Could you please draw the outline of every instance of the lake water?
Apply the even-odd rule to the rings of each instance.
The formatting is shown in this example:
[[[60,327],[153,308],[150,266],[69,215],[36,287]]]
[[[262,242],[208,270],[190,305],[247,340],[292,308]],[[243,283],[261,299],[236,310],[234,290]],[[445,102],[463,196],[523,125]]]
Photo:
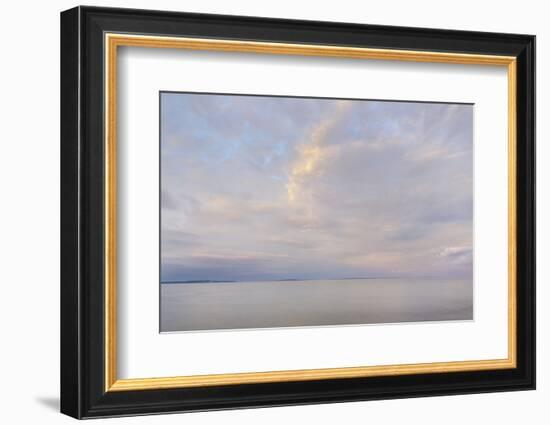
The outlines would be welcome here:
[[[346,280],[275,281],[248,282],[161,284],[161,332],[230,329],[291,327],[411,322],[457,320],[473,320],[473,286],[471,280],[409,279],[354,279]]]

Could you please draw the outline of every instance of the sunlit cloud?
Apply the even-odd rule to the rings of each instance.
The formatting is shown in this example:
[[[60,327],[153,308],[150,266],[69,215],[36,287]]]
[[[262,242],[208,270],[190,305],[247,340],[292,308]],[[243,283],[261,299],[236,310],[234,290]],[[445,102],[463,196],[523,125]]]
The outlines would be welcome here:
[[[346,112],[351,106],[353,102],[341,100],[333,102],[333,107],[321,121],[314,126],[307,136],[306,140],[297,147],[298,153],[298,157],[293,164],[288,179],[287,188],[288,198],[289,202],[295,202],[300,193],[302,183],[310,175],[316,171],[320,163],[328,158],[330,150],[324,145],[330,132],[342,119]]]

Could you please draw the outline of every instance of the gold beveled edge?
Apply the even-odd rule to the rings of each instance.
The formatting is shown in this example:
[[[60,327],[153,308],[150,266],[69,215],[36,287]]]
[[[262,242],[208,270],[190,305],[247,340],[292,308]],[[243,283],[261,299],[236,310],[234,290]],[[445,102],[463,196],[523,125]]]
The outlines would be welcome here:
[[[508,357],[516,368],[517,362],[517,174],[517,66],[517,62],[515,59],[508,64],[508,332]]]
[[[517,364],[516,347],[516,192],[516,57],[505,56],[365,48],[227,40],[149,36],[106,33],[105,38],[105,166],[105,391],[121,391],[226,385],[381,376],[490,370],[515,368]],[[508,182],[509,186],[508,233],[508,355],[506,359],[464,361],[317,369],[183,376],[157,378],[117,379],[116,366],[116,94],[116,62],[118,46],[126,46],[257,53],[336,57],[365,59],[508,66]]]
[[[396,365],[314,369],[245,373],[220,374],[156,378],[134,379],[124,379],[118,380],[110,387],[108,391],[119,391],[174,388],[183,387],[195,387],[221,385],[246,384],[297,381],[304,381],[329,379],[407,375],[421,373],[439,373],[504,369],[516,367],[508,358],[500,360],[444,362]]]
[[[117,251],[116,246],[117,224],[117,211],[116,198],[117,180],[116,165],[117,161],[116,152],[116,101],[117,49],[110,39],[106,36],[105,51],[105,124],[104,132],[105,142],[104,146],[105,164],[105,177],[104,196],[105,210],[104,214],[105,224],[105,269],[104,273],[105,283],[105,321],[104,325],[105,339],[105,351],[104,380],[106,392],[115,383],[117,374],[116,367],[116,304]]]
[[[423,51],[352,47],[347,47],[327,45],[297,44],[236,40],[231,40],[179,37],[157,36],[111,33],[107,33],[106,37],[113,47],[122,46],[185,49],[194,50],[227,51],[249,53],[260,53],[290,55],[334,57],[422,62],[432,62],[462,64],[497,65],[509,65],[516,58],[512,56]]]

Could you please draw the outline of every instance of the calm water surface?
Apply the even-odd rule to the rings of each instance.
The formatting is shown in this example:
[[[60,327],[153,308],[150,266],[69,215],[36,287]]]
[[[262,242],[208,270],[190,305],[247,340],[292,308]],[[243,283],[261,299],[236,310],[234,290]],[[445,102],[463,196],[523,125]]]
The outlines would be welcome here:
[[[473,288],[471,280],[411,279],[356,279],[348,280],[274,281],[250,282],[161,284],[161,332],[205,330],[310,326],[411,322],[422,321],[467,320],[473,319]]]

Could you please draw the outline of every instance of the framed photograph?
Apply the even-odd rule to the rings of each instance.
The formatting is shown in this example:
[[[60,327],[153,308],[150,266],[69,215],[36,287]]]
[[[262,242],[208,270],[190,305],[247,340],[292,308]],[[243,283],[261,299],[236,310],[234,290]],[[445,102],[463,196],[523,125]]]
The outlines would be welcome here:
[[[61,13],[61,190],[62,194],[61,363],[61,412],[79,418],[535,389],[535,36],[121,9],[78,7]]]

